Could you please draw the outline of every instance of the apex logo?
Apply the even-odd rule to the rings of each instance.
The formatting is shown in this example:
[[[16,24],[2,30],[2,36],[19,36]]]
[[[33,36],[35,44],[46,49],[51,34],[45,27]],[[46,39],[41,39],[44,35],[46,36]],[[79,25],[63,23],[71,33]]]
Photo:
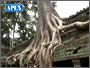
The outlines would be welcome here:
[[[5,4],[5,11],[23,11],[23,4]]]

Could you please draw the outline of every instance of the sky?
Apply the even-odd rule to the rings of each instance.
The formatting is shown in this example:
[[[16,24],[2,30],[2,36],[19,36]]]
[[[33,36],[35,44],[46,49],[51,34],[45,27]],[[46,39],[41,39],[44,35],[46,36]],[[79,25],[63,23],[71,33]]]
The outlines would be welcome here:
[[[89,6],[89,1],[57,1],[56,5],[58,6],[55,8],[55,9],[61,18],[68,17],[71,15],[75,14],[77,11],[83,10],[83,8],[85,8]]]
[[[71,15],[76,14],[77,11],[83,10],[83,8],[87,8],[89,5],[89,1],[57,1],[56,5],[58,6],[55,8],[55,9],[61,18],[69,17]],[[15,38],[19,37],[19,35],[15,33]],[[30,13],[31,16],[33,13]],[[12,34],[11,37],[13,37]]]

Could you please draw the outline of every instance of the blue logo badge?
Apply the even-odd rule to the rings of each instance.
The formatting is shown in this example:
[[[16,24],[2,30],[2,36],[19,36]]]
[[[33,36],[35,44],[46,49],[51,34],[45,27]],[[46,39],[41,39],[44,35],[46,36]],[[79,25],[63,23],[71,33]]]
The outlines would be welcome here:
[[[23,4],[5,4],[5,11],[12,11],[10,12],[15,11],[15,12],[18,11],[23,11]]]

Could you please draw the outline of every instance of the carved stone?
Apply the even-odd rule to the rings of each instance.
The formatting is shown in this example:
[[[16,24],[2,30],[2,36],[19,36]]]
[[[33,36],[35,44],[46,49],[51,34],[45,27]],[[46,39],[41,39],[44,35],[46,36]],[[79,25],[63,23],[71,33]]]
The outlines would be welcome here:
[[[72,64],[73,62],[74,67],[81,67],[80,59],[72,59]]]

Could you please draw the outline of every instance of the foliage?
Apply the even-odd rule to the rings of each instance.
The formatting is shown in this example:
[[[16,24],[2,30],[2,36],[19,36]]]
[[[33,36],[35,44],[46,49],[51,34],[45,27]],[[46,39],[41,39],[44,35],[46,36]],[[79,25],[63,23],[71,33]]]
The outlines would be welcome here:
[[[18,38],[14,38],[14,45],[18,45],[24,41],[28,39],[29,39],[35,35],[35,31],[37,31],[35,29],[37,24],[38,16],[38,6],[39,2],[37,1],[1,1],[1,44],[6,46],[10,46],[10,41],[11,35],[10,35],[13,29],[14,31],[15,29],[14,35],[15,33],[19,35],[19,37]],[[23,4],[24,8],[23,12],[6,12],[5,9],[5,4],[17,4],[15,3],[19,3]],[[32,15],[28,14],[28,12],[35,13]],[[52,1],[54,2],[52,2],[55,7],[56,2]],[[30,5],[31,5],[31,7],[27,7]],[[17,27],[16,25],[17,23]]]

